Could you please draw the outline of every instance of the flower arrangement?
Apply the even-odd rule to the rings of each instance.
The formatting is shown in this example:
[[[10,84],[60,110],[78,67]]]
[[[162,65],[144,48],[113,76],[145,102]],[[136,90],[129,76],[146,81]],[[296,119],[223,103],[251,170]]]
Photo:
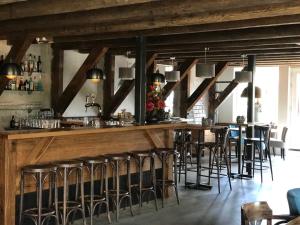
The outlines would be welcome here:
[[[153,122],[157,122],[161,120],[164,120],[165,110],[164,112],[165,105],[164,98],[163,100],[162,92],[159,85],[150,85],[148,88],[147,92],[146,105],[146,118],[149,123],[149,121]]]

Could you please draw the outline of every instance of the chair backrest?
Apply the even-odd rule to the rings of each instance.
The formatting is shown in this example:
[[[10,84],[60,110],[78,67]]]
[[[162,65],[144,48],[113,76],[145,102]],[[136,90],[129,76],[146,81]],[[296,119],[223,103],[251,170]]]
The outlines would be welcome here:
[[[240,136],[239,135],[239,131],[237,130],[230,130],[229,133],[229,138],[236,137]],[[238,128],[238,126],[234,125],[230,124],[232,125],[228,125],[228,127],[229,129],[234,128]]]
[[[225,149],[227,147],[229,139],[229,135],[230,129],[229,129],[226,127],[222,128],[218,128],[213,130],[213,131],[215,134],[215,138],[216,146],[221,147],[223,149]]]
[[[281,139],[284,143],[286,140],[286,136],[288,129],[287,127],[283,127],[281,138]]]
[[[294,188],[296,189],[292,189],[287,192],[287,198],[290,211],[290,215],[297,216],[295,215],[300,215],[300,188]]]

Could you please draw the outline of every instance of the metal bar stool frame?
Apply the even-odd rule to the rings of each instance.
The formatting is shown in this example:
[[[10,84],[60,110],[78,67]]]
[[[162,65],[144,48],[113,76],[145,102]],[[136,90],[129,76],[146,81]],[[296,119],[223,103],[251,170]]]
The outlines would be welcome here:
[[[23,218],[29,218],[36,225],[42,225],[52,217],[56,220],[56,224],[59,224],[58,204],[57,197],[58,195],[57,190],[56,175],[57,167],[50,165],[36,165],[32,166],[27,166],[21,169],[20,188],[20,204],[19,221],[19,225],[23,225]],[[30,175],[34,179],[36,183],[37,203],[37,208],[32,208],[25,210],[23,209],[24,205],[24,200],[25,178],[26,175]],[[43,205],[42,191],[43,193],[43,186],[47,178],[49,178],[49,191],[48,208],[43,208],[42,203]],[[54,188],[54,202],[52,202],[52,194]],[[54,209],[51,208],[54,207]]]
[[[162,179],[157,179],[157,186],[158,186],[162,196],[162,208],[164,208],[164,204],[166,188],[170,187],[174,187],[175,191],[176,198],[178,206],[180,203],[178,194],[177,181],[177,167],[178,153],[176,150],[167,148],[158,148],[154,150],[154,151],[160,160],[162,164]],[[170,155],[173,155],[173,160],[174,176],[173,180],[171,180],[167,178],[165,178],[166,170],[166,168],[168,165],[167,159],[168,160]]]
[[[156,174],[155,167],[155,158],[156,154],[154,152],[150,151],[139,151],[137,152],[131,152],[131,156],[132,155],[136,162],[138,174],[138,186],[136,192],[138,197],[139,203],[139,207],[142,207],[143,199],[145,193],[149,192],[153,194],[154,198],[156,211],[158,210],[157,198],[156,189],[156,177],[155,172]],[[145,161],[148,158],[150,162],[150,176],[151,184],[146,186],[145,185],[143,181],[143,168]],[[133,191],[135,190],[133,187]]]
[[[81,186],[80,187],[81,196],[84,196],[84,186],[83,167],[83,163],[78,161],[70,160],[71,161],[58,162],[55,164],[57,167],[57,183],[58,181],[58,176],[60,176],[63,180],[63,201],[58,201],[58,207],[60,214],[62,223],[60,224],[65,225],[69,224],[69,218],[71,214],[76,212],[80,211],[82,215],[83,224],[86,225],[85,212],[85,207],[84,198],[80,198],[80,201],[78,198],[78,186]],[[76,188],[75,201],[70,201],[68,196],[69,194],[69,190],[68,179],[75,170],[76,174]],[[74,218],[74,213],[73,215],[72,221],[73,223]],[[78,180],[80,184],[81,185],[78,185]]]
[[[90,178],[90,191],[89,195],[84,195],[84,201],[86,205],[90,215],[90,224],[93,225],[93,216],[97,207],[99,207],[98,214],[99,216],[99,213],[103,204],[105,205],[106,209],[107,216],[109,223],[111,223],[111,219],[109,209],[108,185],[108,159],[105,158],[101,156],[100,157],[94,158],[85,158],[81,160],[84,164],[84,168],[86,168],[89,174]],[[99,171],[101,175],[100,180],[100,191],[98,195],[95,195],[94,177],[97,170],[99,170]],[[104,180],[104,184],[105,186],[103,191],[103,179]]]
[[[105,156],[109,161],[110,167],[111,165],[113,177],[112,175],[113,183],[113,189],[112,189],[108,191],[108,195],[111,199],[113,203],[113,210],[116,209],[116,221],[120,220],[119,219],[120,212],[120,208],[122,201],[126,198],[128,198],[129,202],[130,212],[133,217],[132,202],[131,181],[131,173],[130,169],[131,163],[131,158],[129,154],[110,154]],[[127,163],[126,164],[127,172],[127,192],[125,189],[125,191],[120,189],[120,167],[123,162]]]

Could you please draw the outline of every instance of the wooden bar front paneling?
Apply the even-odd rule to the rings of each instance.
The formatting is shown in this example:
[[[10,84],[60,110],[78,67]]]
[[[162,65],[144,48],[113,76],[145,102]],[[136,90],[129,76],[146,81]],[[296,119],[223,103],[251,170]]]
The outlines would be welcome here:
[[[15,196],[19,193],[20,171],[23,166],[34,164],[52,163],[56,161],[74,159],[78,159],[82,157],[91,157],[113,153],[121,153],[140,150],[152,149],[156,147],[173,147],[173,128],[187,126],[184,124],[162,124],[160,125],[138,126],[115,128],[101,128],[95,129],[91,128],[50,130],[30,131],[6,131],[0,132],[1,141],[0,142],[0,165],[1,169],[0,178],[0,225],[15,224]],[[25,192],[29,192],[36,191],[32,181],[26,180]],[[167,173],[171,174],[172,169],[171,165]],[[132,170],[135,171],[135,165]]]

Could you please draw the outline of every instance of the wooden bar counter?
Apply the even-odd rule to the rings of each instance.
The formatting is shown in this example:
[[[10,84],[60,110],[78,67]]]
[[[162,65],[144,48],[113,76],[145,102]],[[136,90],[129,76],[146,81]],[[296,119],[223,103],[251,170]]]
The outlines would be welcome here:
[[[19,192],[20,170],[23,166],[37,164],[52,163],[56,161],[74,159],[78,159],[82,157],[91,157],[111,153],[119,153],[163,147],[173,147],[173,132],[174,128],[185,127],[187,124],[159,124],[157,125],[134,126],[122,127],[92,128],[66,128],[49,130],[11,131],[0,131],[1,142],[0,149],[0,225],[15,225],[16,196]],[[31,192],[36,190],[30,184],[25,187],[25,192]]]

